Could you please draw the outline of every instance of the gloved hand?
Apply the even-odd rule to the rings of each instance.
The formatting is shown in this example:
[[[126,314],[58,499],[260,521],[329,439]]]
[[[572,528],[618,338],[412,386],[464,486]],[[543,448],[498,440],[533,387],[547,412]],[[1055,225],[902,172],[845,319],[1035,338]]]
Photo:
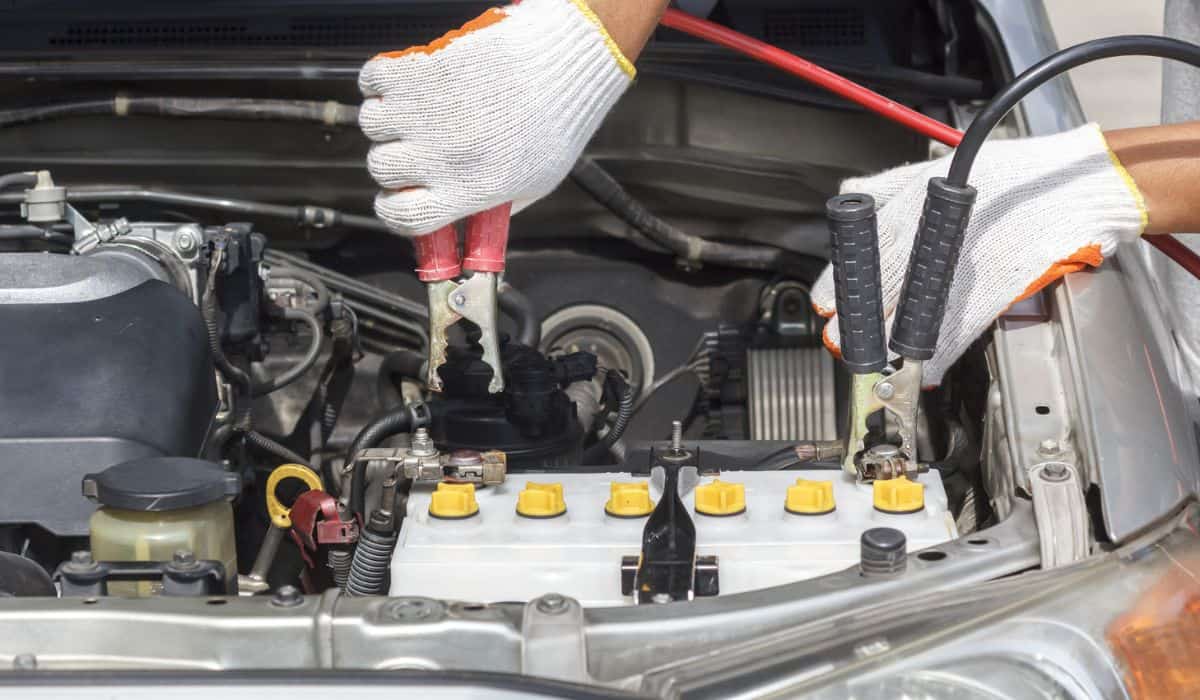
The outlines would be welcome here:
[[[951,287],[936,354],[924,364],[924,385],[939,385],[947,369],[990,324],[1013,303],[1032,295],[1067,273],[1098,265],[1121,243],[1138,238],[1148,222],[1144,201],[1132,179],[1109,148],[1098,126],[1091,124],[1071,131],[1039,138],[993,141],[985,144],[973,166],[969,183],[979,191]],[[930,177],[947,175],[950,156],[938,160],[904,166],[871,177],[850,179],[841,185],[842,193],[864,193],[876,198],[885,327],[889,337]],[[825,345],[837,355],[839,340],[832,272],[828,267],[814,286],[811,297],[818,313],[831,319],[824,328]]]
[[[365,98],[360,114],[360,127],[374,143],[368,157],[368,170],[383,189],[375,200],[375,212],[395,234],[424,235],[467,215],[511,201],[528,203],[549,193],[565,177],[611,107],[630,84],[636,71],[583,0],[524,0],[518,4],[493,9],[427,45],[377,55],[362,68],[358,83]]]

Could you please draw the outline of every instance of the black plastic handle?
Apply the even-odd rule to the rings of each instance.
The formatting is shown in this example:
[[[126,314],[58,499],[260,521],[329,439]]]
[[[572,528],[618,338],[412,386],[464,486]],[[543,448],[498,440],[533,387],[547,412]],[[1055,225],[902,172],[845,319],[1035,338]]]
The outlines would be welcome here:
[[[914,360],[928,360],[934,355],[950,288],[976,193],[974,187],[950,185],[944,178],[930,178],[922,217],[919,225],[892,330],[890,348],[903,357]]]
[[[851,373],[864,374],[881,371],[886,364],[880,272],[880,257],[874,199],[866,194],[844,194],[827,200],[826,213],[832,241],[832,259],[842,358]]]

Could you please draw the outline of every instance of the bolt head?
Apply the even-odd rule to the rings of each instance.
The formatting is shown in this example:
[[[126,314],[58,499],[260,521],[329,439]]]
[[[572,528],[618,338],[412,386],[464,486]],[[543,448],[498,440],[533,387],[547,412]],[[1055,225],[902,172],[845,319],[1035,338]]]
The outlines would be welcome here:
[[[189,253],[196,249],[196,239],[189,231],[180,231],[175,238],[175,244],[178,251],[184,253]]]
[[[197,562],[195,555],[191,550],[180,549],[173,552],[172,562],[175,566],[182,567],[194,566]]]
[[[74,551],[71,556],[71,563],[80,566],[88,566],[94,563],[93,557],[91,552],[86,550]]]
[[[666,593],[655,593],[651,598],[651,602],[658,604],[665,604],[673,602],[673,599],[671,595]]]
[[[281,607],[292,607],[297,606],[303,603],[304,597],[300,590],[294,586],[290,585],[285,585],[278,588],[272,597],[271,602],[273,605]]]
[[[25,671],[29,671],[36,670],[38,665],[36,655],[29,653],[25,653],[14,656],[12,664],[14,670]]]
[[[881,381],[875,387],[875,393],[878,398],[882,400],[888,400],[894,397],[895,393],[895,385],[887,381]]]
[[[466,303],[467,299],[464,294],[460,293],[453,295],[452,302],[457,306],[462,306]]]
[[[1040,442],[1038,448],[1038,452],[1044,455],[1053,455],[1061,452],[1061,445],[1057,440],[1048,438]]]
[[[569,603],[568,599],[560,594],[554,593],[544,595],[537,600],[536,607],[538,611],[547,614],[563,614],[569,607]]]

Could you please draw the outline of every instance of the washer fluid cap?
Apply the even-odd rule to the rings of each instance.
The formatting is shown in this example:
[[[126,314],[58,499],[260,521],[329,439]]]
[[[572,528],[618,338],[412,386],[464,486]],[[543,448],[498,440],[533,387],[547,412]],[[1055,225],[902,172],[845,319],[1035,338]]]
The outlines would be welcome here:
[[[154,457],[134,460],[115,465],[100,472],[84,475],[82,483],[83,496],[104,506],[125,510],[144,512],[163,512],[199,506],[236,497],[240,493],[241,481],[238,475],[227,471],[217,464],[203,460],[181,457]]]

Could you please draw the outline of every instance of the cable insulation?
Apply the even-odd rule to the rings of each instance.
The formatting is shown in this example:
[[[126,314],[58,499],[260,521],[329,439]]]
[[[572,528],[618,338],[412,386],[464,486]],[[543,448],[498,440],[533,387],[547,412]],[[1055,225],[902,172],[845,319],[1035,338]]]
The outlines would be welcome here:
[[[957,147],[964,139],[965,133],[897,103],[863,86],[786,51],[728,28],[675,9],[666,9],[661,20],[663,26],[731,49],[746,56],[775,67],[845,98],[879,115],[952,147]],[[1200,56],[1200,47],[1161,37],[1146,36],[1142,37],[1116,37],[1088,42],[1053,55],[1028,70],[1001,92],[974,121],[970,131],[979,133],[978,143],[968,142],[967,148],[977,150],[994,126],[1026,94],[1046,80],[1072,67],[1101,58],[1122,55],[1130,48],[1113,42],[1120,39],[1154,40],[1140,43],[1144,53],[1196,64],[1194,57]],[[1200,257],[1172,235],[1142,237],[1153,246],[1200,280]],[[1001,104],[1001,95],[1007,93],[1015,95],[1010,104]],[[1091,49],[1095,54],[1087,58],[1089,45],[1102,44]],[[1018,85],[1024,80],[1032,83],[1027,89]],[[974,153],[962,157],[973,161]],[[966,173],[962,173],[961,179],[965,185]],[[1185,52],[1191,59],[1180,58]],[[960,161],[956,152],[955,163]],[[952,169],[951,182],[955,181]]]

